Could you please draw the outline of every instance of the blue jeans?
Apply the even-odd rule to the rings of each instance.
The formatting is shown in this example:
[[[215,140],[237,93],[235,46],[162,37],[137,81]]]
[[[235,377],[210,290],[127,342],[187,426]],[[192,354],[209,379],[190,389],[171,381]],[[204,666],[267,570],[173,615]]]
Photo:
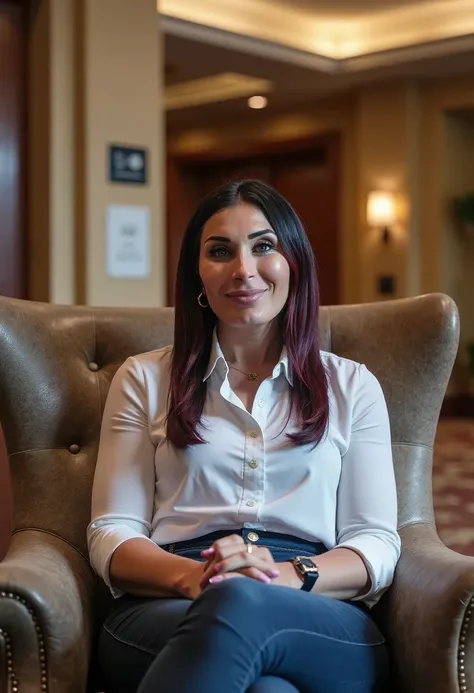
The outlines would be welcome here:
[[[99,644],[99,661],[104,677],[106,690],[116,693],[228,693],[377,693],[385,691],[388,681],[388,657],[383,637],[364,606],[284,587],[267,585],[251,579],[235,579],[209,586],[195,602],[183,599],[146,599],[126,595],[119,599],[105,621]],[[281,535],[259,532],[258,544],[270,547],[276,561],[286,560],[296,555],[315,555],[325,550],[323,546]],[[176,553],[195,558],[218,537],[234,533],[230,530],[168,547]],[[251,530],[240,530],[244,536]]]

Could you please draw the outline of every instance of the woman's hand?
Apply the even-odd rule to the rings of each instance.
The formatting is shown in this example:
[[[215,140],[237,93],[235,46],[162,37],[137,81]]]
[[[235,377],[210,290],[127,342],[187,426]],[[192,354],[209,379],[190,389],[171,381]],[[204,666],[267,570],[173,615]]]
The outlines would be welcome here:
[[[200,586],[203,590],[208,584],[213,584],[228,579],[239,577],[248,577],[268,584],[278,577],[280,573],[270,551],[267,548],[252,544],[247,545],[241,536],[235,534],[218,540],[208,549],[202,552],[202,556],[207,559],[208,563],[201,580]],[[247,551],[249,545],[252,552]]]

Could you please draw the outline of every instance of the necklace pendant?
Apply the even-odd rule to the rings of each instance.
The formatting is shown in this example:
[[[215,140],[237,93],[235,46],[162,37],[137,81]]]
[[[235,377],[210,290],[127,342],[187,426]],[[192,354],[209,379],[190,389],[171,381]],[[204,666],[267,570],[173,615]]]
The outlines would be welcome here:
[[[248,375],[248,380],[254,381],[258,379],[258,374],[254,372],[249,372]]]

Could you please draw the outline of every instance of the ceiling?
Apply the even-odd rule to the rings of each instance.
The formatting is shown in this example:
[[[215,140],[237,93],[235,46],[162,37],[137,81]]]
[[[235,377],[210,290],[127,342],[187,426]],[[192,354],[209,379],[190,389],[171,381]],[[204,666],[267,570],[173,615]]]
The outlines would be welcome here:
[[[245,80],[258,79],[268,85],[269,105],[266,111],[282,112],[322,97],[351,90],[363,84],[394,78],[430,79],[435,76],[474,71],[474,0],[298,0],[202,0],[158,0],[165,37],[165,83],[167,96],[180,95],[169,107],[167,118],[169,127],[179,127],[226,118],[259,118],[260,112],[251,113],[246,104],[247,97],[255,93],[251,81],[246,92]],[[319,30],[318,47],[324,46],[324,31],[333,41],[326,53],[299,47],[295,42],[298,27],[306,31],[306,39]],[[235,92],[212,88],[213,76],[218,80],[229,73],[242,77]],[[360,39],[358,48],[353,38],[352,57],[336,59],[331,56],[335,35],[340,37],[340,50],[350,50],[346,37],[351,35]],[[435,41],[431,32],[440,31],[440,21],[446,35]],[[262,21],[267,17],[266,33],[261,39]],[[414,29],[418,32],[418,42],[412,42]],[[232,31],[222,27],[231,19]],[[187,105],[183,92],[193,96]],[[384,31],[388,32],[387,44],[383,43]],[[398,35],[399,45],[392,45]]]

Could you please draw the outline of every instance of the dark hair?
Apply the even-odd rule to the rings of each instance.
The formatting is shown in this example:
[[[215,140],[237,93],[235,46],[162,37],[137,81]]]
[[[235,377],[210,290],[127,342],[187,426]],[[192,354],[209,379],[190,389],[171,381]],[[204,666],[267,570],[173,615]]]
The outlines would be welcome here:
[[[205,402],[207,385],[204,378],[210,357],[213,334],[217,319],[211,308],[203,309],[198,305],[197,298],[202,289],[198,271],[201,235],[205,223],[218,212],[242,202],[250,204],[260,209],[276,233],[282,252],[290,267],[290,282],[288,299],[280,317],[283,341],[286,347],[293,384],[291,389],[290,412],[294,414],[299,427],[297,432],[286,436],[296,444],[319,443],[327,428],[329,413],[328,387],[325,370],[321,360],[318,331],[319,293],[313,252],[301,221],[292,206],[272,187],[258,180],[243,180],[223,185],[206,196],[191,217],[185,231],[178,264],[175,297],[175,322],[167,423],[167,437],[173,445],[181,448],[205,442],[198,430]]]

